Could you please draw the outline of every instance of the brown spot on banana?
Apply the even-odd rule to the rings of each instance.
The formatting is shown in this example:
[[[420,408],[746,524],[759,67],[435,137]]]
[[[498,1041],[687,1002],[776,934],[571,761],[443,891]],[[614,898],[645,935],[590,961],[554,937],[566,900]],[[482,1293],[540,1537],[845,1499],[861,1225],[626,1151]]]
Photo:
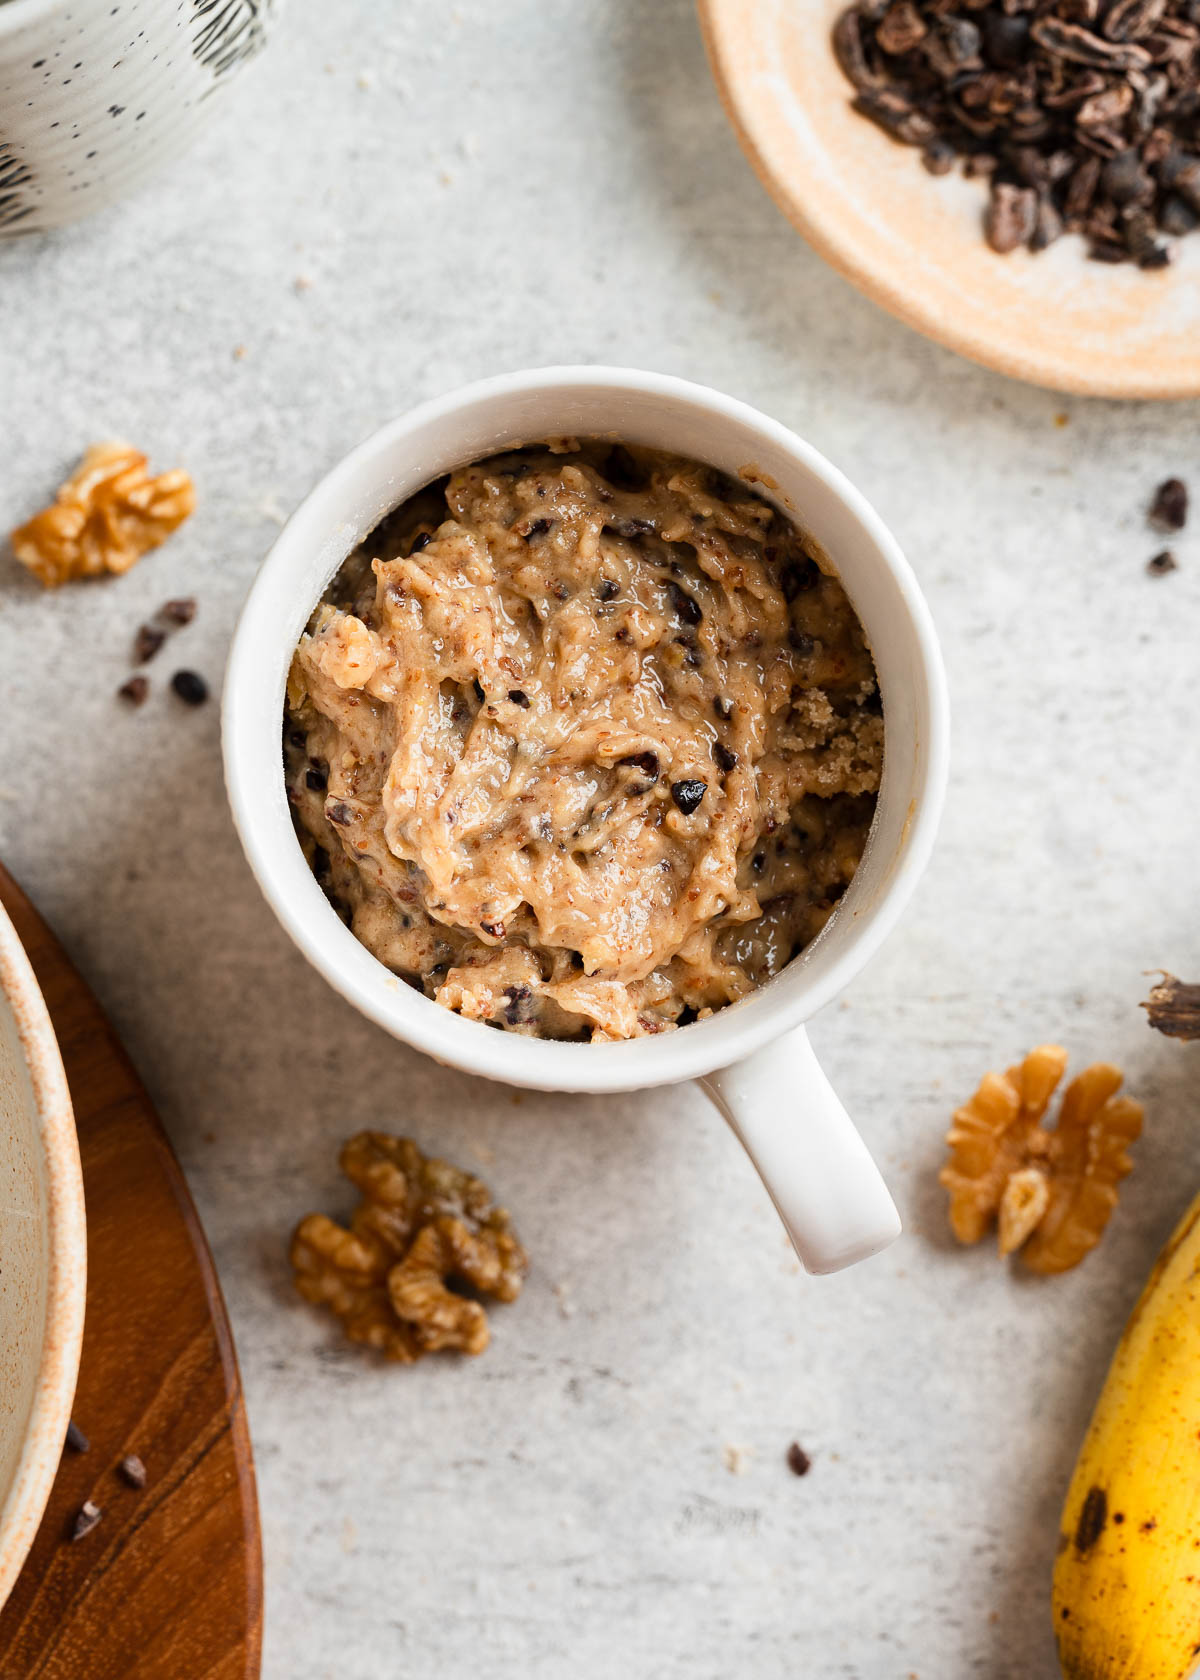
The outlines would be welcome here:
[[[1086,1494],[1080,1513],[1073,1542],[1080,1555],[1085,1555],[1100,1539],[1107,1522],[1107,1498],[1103,1489],[1093,1485]]]

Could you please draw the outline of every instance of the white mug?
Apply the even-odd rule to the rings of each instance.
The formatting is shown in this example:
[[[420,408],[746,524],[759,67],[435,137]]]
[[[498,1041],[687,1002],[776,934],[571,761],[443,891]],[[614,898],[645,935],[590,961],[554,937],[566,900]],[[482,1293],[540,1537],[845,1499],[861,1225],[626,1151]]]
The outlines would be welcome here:
[[[71,222],[124,196],[182,151],[223,101],[224,90],[266,41],[281,0],[0,0],[0,237],[41,230]]]
[[[948,750],[948,709],[942,663],[928,610],[905,558],[875,513],[840,473],[791,432],[747,406],[706,388],[649,372],[581,367],[526,371],[484,381],[424,405],[374,434],[329,474],[297,509],[264,562],[243,609],[232,647],[224,689],[223,734],[227,790],[243,846],[263,892],[294,941],[339,992],[395,1036],[464,1071],[535,1089],[605,1093],[697,1078],[726,1117],[757,1166],[802,1262],[810,1272],[831,1272],[881,1250],[900,1233],[899,1215],[874,1163],[815,1059],[802,1025],[852,979],[890,931],[929,856],[944,791]],[[824,931],[772,980],[738,1002],[686,1027],[625,1042],[593,1044],[541,1040],[496,1031],[455,1014],[390,973],[347,929],[315,881],[294,833],[284,782],[280,745],[285,682],[292,653],[315,604],[344,559],[388,512],[440,474],[501,450],[560,435],[605,435],[681,454],[745,477],[816,539],[832,561],[863,624],[875,660],[884,710],[884,768],[875,819],[859,869]]]

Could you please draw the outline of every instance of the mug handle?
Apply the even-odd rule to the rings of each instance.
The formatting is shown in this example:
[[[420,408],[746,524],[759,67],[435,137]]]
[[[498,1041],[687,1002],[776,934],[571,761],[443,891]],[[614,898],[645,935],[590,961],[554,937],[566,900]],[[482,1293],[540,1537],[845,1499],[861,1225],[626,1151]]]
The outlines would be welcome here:
[[[744,1060],[699,1081],[740,1140],[759,1173],[806,1271],[816,1274],[832,1273],[886,1249],[901,1232],[900,1216],[875,1163],[817,1061],[803,1026],[787,1033]]]

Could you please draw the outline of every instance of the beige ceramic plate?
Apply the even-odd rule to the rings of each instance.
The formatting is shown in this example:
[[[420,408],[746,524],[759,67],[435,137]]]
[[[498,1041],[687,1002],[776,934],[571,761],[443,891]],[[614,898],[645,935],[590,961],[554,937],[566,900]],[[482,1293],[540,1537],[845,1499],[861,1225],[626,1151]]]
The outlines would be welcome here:
[[[896,144],[850,108],[852,91],[834,59],[829,34],[844,0],[700,0],[700,13],[711,61],[729,115],[760,177],[792,221],[829,262],[874,300],[912,326],[968,357],[1015,377],[1056,389],[1116,397],[1188,397],[1200,394],[1200,234],[1184,241],[1180,261],[1156,274],[1089,262],[1080,238],[1065,238],[1040,255],[997,256],[985,245],[979,228],[986,190],[958,174],[936,179],[924,170],[917,149]]]
[[[0,906],[0,1604],[8,1596],[36,1532],[59,1464],[79,1365],[86,1285],[86,1241],[82,1181],[73,1114],[60,1055],[47,1010],[26,955],[5,910]]]

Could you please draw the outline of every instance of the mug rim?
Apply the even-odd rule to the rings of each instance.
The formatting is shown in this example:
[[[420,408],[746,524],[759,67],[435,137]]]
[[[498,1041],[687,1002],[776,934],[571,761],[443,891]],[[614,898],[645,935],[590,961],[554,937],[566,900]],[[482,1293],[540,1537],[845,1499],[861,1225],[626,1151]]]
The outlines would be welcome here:
[[[375,431],[324,475],[296,509],[268,552],[248,593],[232,642],[223,692],[222,727],[227,792],[236,828],[257,883],[286,931],[326,980],[369,1019],[442,1063],[502,1082],[539,1089],[598,1093],[635,1089],[704,1076],[739,1060],[808,1019],[842,990],[875,953],[897,921],[931,853],[943,799],[948,759],[948,700],[940,650],[927,604],[897,542],[860,492],[822,455],[788,429],[739,400],[675,376],[613,367],[563,366],[524,370],[480,380],[419,405]],[[392,974],[350,933],[317,884],[294,837],[281,766],[272,786],[264,786],[271,734],[278,761],[284,684],[296,637],[283,619],[290,576],[319,549],[326,555],[326,579],[380,518],[349,513],[365,479],[390,495],[398,476],[393,463],[406,445],[416,448],[419,473],[384,505],[387,510],[452,465],[478,456],[421,458],[418,440],[432,427],[489,405],[558,393],[565,403],[570,387],[586,387],[603,396],[663,399],[707,420],[755,435],[823,485],[856,528],[899,594],[917,657],[910,678],[920,691],[926,730],[917,736],[905,820],[886,881],[872,904],[854,903],[861,867],[823,932],[770,982],[704,1020],[662,1035],[596,1044],[567,1043],[498,1032],[454,1013]],[[272,717],[262,715],[265,675],[279,695]],[[820,973],[806,978],[799,964],[821,951]],[[264,647],[282,660],[278,674],[264,673]],[[316,601],[305,601],[301,629]],[[885,784],[888,775],[885,699]]]

